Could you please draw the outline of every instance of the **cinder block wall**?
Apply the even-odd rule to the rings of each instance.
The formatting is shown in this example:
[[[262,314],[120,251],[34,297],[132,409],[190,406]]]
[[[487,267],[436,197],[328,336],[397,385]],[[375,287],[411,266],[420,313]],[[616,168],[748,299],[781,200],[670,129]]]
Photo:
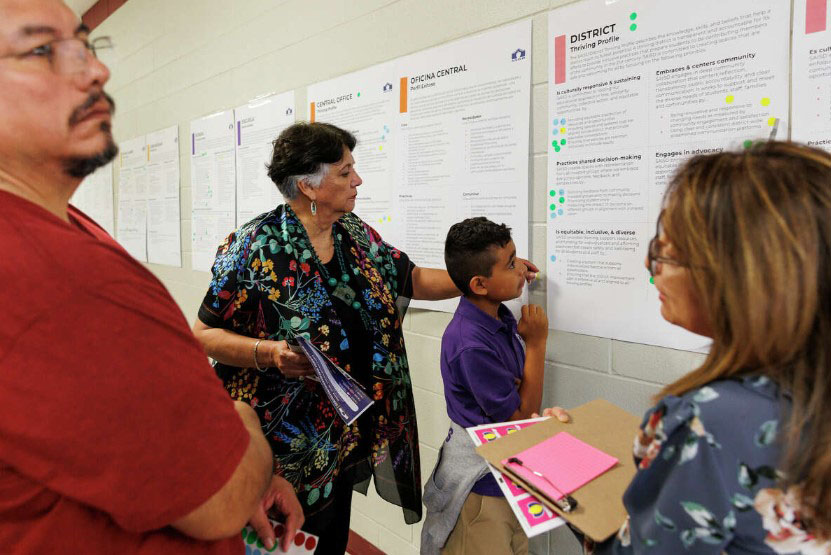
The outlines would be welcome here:
[[[543,268],[545,257],[547,74],[547,12],[569,0],[232,0],[130,0],[94,32],[113,36],[119,52],[109,89],[118,103],[115,132],[119,141],[176,124],[180,126],[180,140],[186,143],[190,120],[221,109],[233,108],[260,94],[295,90],[297,115],[306,114],[306,85],[529,17],[533,20],[532,150],[529,155],[531,182],[529,235],[531,258]],[[544,404],[571,407],[600,396],[640,414],[663,384],[690,370],[701,359],[700,355],[567,333],[551,332],[548,343]],[[405,323],[419,421],[423,475],[428,476],[449,423],[445,411],[438,361],[441,335],[451,315],[412,309]],[[374,495],[356,497],[353,503],[352,529],[383,550],[396,555],[418,552],[421,525],[405,526],[400,512]],[[190,269],[191,206],[190,163],[186,150],[181,153],[183,268],[148,265],[164,283],[192,322],[210,279],[209,274]],[[579,553],[578,544],[563,529],[530,542],[533,554]],[[532,302],[545,306],[546,294],[544,280],[531,286]]]

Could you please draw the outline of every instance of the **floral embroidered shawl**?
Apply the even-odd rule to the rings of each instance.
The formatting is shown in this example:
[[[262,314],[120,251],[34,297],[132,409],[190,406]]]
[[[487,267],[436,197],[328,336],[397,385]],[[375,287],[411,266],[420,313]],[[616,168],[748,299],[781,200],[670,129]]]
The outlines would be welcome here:
[[[348,213],[335,224],[334,231],[341,234],[352,260],[347,263],[360,271],[350,281],[370,318],[372,330],[343,329],[303,226],[289,206],[282,205],[241,226],[220,245],[213,268],[213,278],[198,316],[206,325],[228,329],[244,336],[281,340],[303,334],[339,366],[350,348],[349,337],[357,333],[368,334],[372,350],[368,395],[374,398],[371,430],[358,427],[359,420],[347,427],[338,417],[320,385],[312,380],[285,379],[275,367],[260,370],[216,364],[216,369],[233,399],[249,402],[259,416],[275,456],[275,469],[293,484],[307,514],[326,504],[345,457],[354,450],[360,439],[370,433],[372,467],[378,494],[403,508],[407,524],[417,522],[421,516],[421,486],[415,409],[401,323],[408,300],[400,296],[405,281],[410,279],[411,267],[406,255],[382,241],[378,234],[356,216]],[[353,364],[366,358],[353,356]]]

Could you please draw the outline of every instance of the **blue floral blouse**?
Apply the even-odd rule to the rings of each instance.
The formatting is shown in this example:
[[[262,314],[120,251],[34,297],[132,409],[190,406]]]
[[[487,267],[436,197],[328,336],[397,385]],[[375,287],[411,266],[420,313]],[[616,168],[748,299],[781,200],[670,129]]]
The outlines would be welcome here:
[[[831,553],[831,542],[816,540],[800,520],[798,487],[782,491],[777,484],[780,447],[777,438],[791,401],[767,377],[757,376],[715,382],[679,397],[667,396],[646,414],[642,427],[644,438],[635,440],[635,460],[638,470],[623,499],[629,517],[617,536],[593,548],[595,553],[718,554],[802,553],[807,554]]]

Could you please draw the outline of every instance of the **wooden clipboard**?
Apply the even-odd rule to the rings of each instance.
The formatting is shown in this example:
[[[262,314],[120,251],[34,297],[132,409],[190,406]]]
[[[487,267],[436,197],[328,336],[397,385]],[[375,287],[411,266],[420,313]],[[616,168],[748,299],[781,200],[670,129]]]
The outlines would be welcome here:
[[[571,494],[578,501],[578,508],[566,514],[550,501],[537,494],[520,479],[514,480],[523,485],[527,491],[594,541],[602,542],[617,532],[625,520],[626,514],[622,501],[622,496],[636,472],[632,453],[633,443],[641,421],[638,417],[603,399],[597,399],[570,410],[571,422],[564,423],[552,418],[477,447],[477,452],[497,469],[507,474],[516,476],[502,466],[502,461],[562,431],[566,431],[577,438],[617,458],[617,465]]]

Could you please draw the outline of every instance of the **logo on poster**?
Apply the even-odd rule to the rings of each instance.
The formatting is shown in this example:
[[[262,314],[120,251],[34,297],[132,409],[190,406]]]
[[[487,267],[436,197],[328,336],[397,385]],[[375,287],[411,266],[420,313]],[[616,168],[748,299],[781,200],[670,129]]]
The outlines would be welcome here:
[[[290,106],[286,111],[285,114],[288,116],[293,114],[293,110]]]
[[[513,62],[524,60],[526,56],[526,51],[523,49],[519,48],[511,54],[511,58]]]
[[[391,83],[387,82],[383,87],[383,92],[385,93],[390,92],[393,90],[393,86]]]

